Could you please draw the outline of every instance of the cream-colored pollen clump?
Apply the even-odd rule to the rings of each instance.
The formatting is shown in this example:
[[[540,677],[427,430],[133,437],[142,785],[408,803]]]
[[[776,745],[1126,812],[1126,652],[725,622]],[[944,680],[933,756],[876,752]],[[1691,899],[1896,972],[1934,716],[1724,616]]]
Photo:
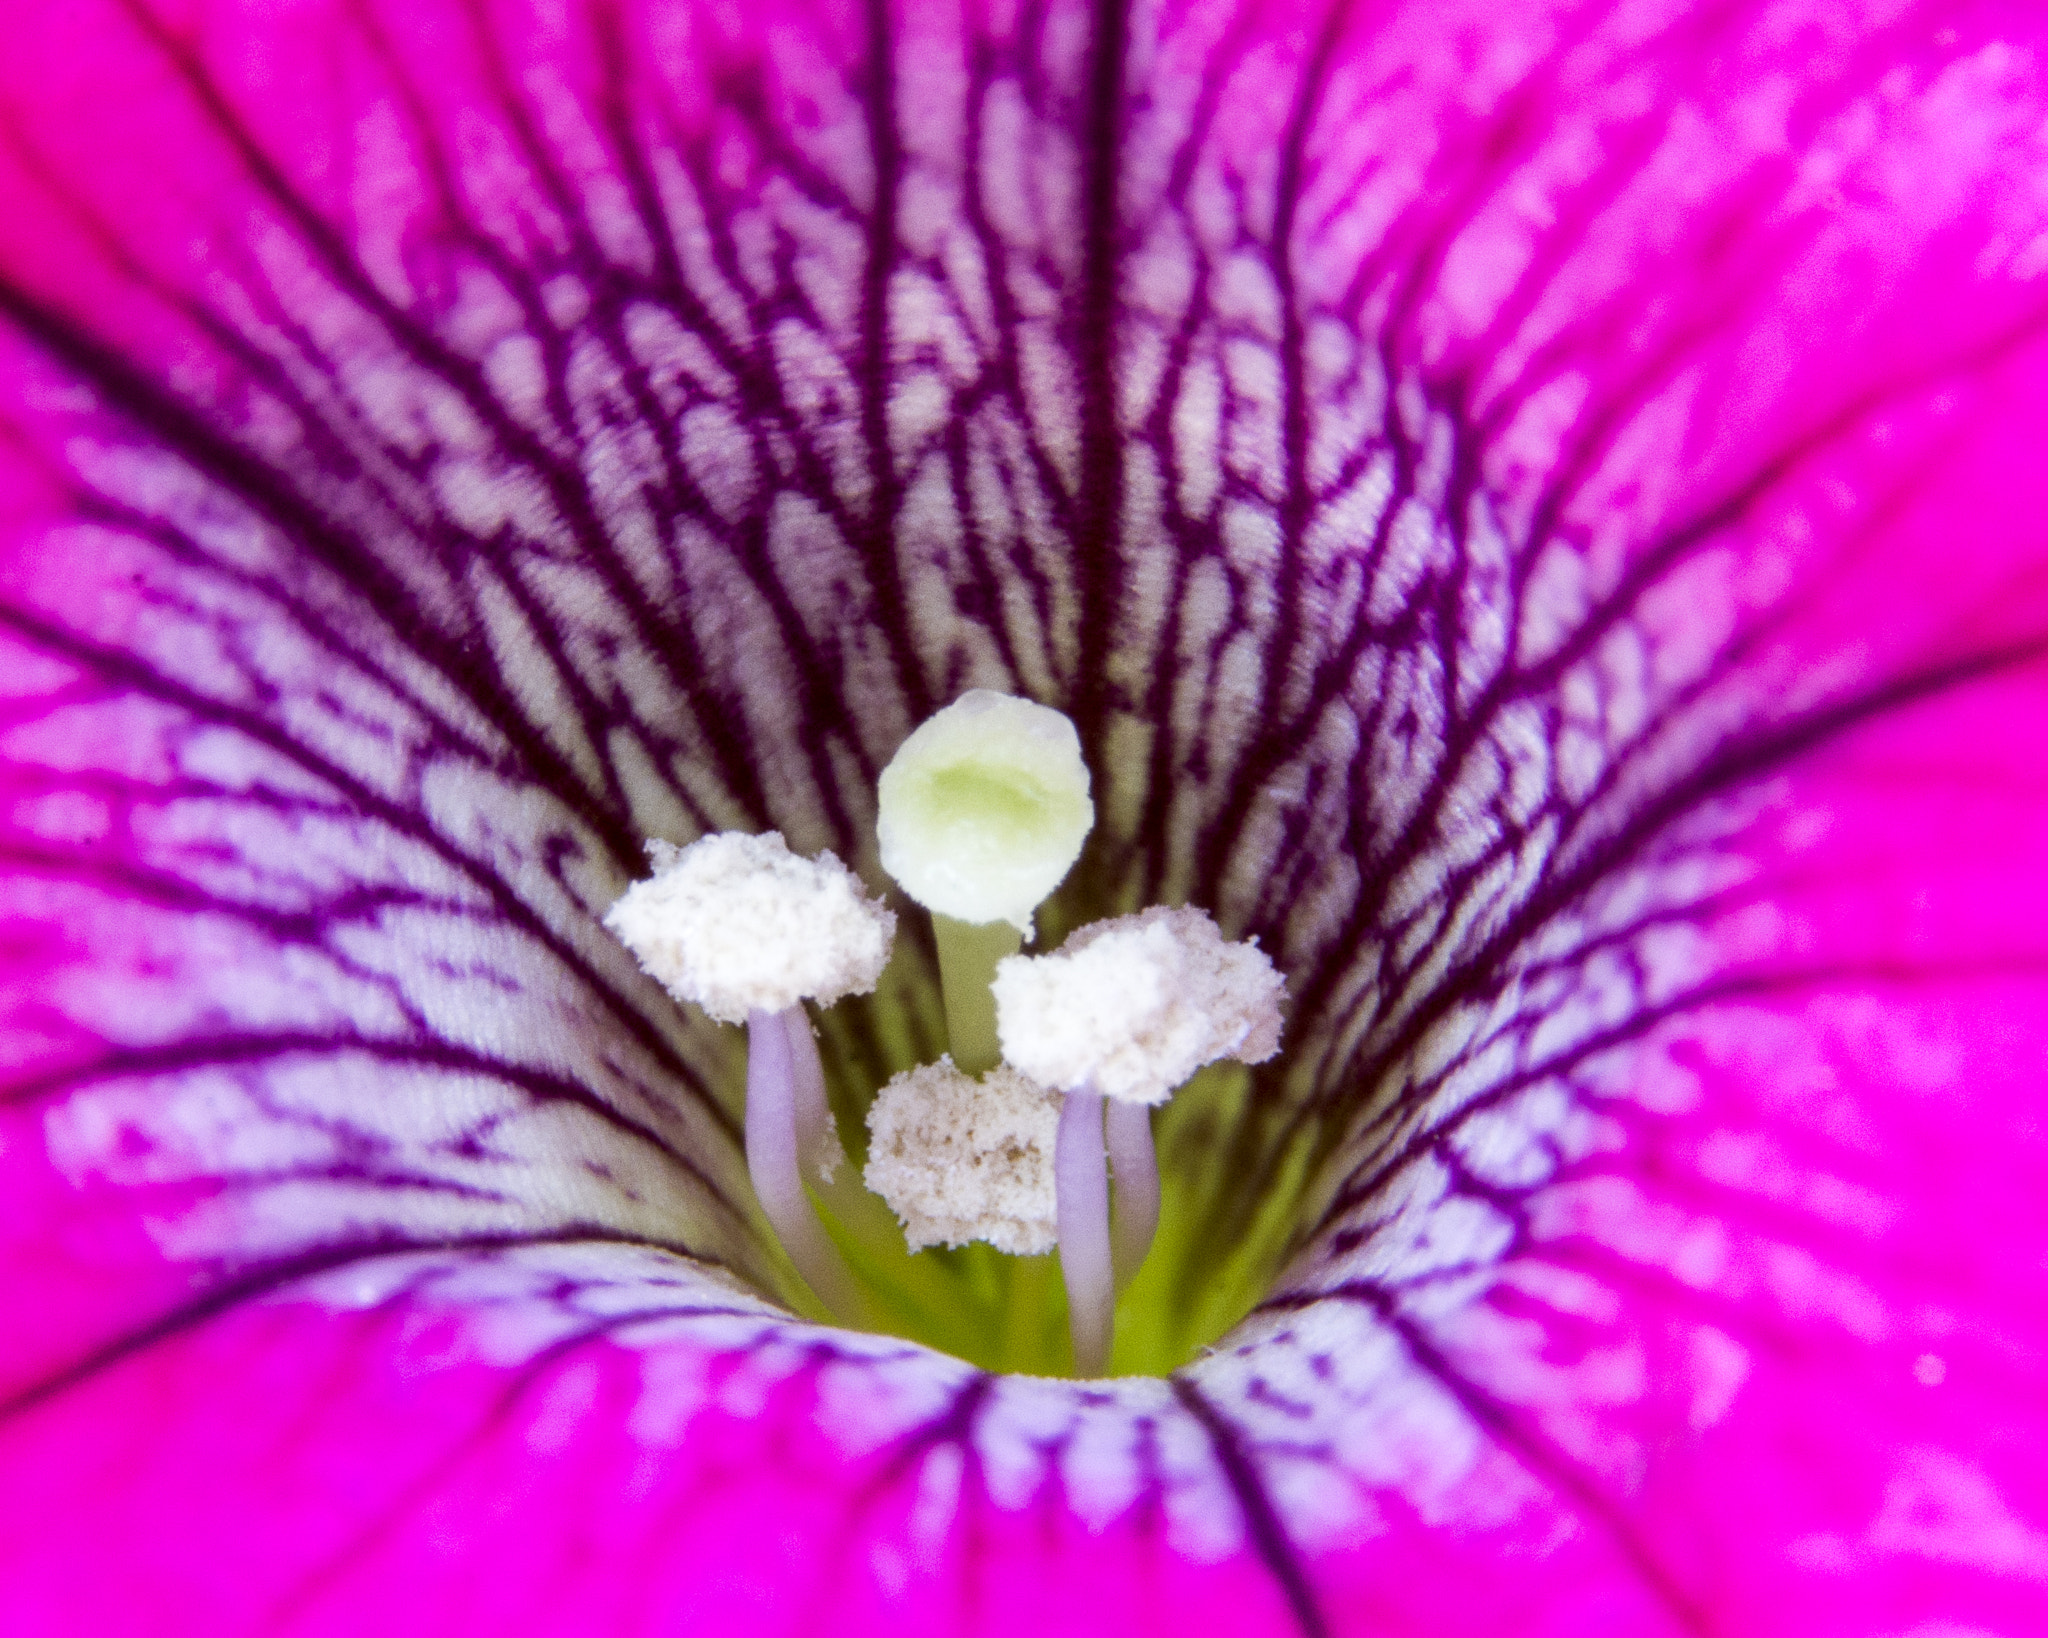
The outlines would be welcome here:
[[[868,895],[859,878],[828,851],[811,860],[790,853],[778,831],[759,835],[722,831],[680,849],[658,840],[647,844],[655,875],[630,887],[604,917],[604,924],[632,952],[644,969],[678,999],[693,1002],[721,1023],[743,1023],[753,1011],[777,1013],[808,999],[824,1005],[874,988],[894,943],[895,915]]]
[[[978,1082],[959,1071],[947,1056],[937,1062],[895,1076],[877,1096],[867,1115],[871,1141],[864,1181],[897,1213],[912,1252],[934,1244],[958,1246],[980,1239],[1013,1256],[1050,1252],[1057,1240],[1054,1156],[1060,1098],[1008,1066],[999,1066]]]
[[[1284,981],[1253,941],[1226,942],[1213,921],[1201,910],[1156,908],[1083,927],[1049,956],[1007,958],[998,964],[993,987],[1004,1060],[1042,1084],[1068,1091],[1086,1086],[1107,1097],[1143,1104],[1161,1104],[1202,1066],[1225,1056],[1256,1064],[1278,1051]]]

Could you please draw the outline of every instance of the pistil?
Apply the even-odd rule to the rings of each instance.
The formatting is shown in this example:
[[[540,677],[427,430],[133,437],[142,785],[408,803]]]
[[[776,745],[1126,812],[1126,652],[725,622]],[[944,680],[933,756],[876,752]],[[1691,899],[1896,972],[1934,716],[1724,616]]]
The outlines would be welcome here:
[[[992,985],[998,963],[1022,950],[1023,934],[1006,920],[976,925],[941,913],[932,917],[939,962],[942,994],[952,1060],[963,1073],[978,1076],[997,1066],[1001,1058]]]
[[[1033,913],[1070,870],[1094,821],[1089,778],[1073,723],[1056,710],[994,691],[971,690],[924,722],[900,747],[879,781],[877,830],[882,866],[933,917],[951,1052],[955,1065],[967,1075],[983,1074],[1000,1060],[990,986],[998,961],[1016,953],[1033,931]]]

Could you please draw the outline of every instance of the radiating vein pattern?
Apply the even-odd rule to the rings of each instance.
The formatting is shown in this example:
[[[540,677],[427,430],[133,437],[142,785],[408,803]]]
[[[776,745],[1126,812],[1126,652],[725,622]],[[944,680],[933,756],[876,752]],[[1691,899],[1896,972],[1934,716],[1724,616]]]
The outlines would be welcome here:
[[[9,161],[62,253],[6,265],[0,298],[28,389],[4,427],[30,515],[4,584],[7,912],[34,983],[6,1096],[73,1185],[147,1193],[162,1246],[232,1278],[333,1251],[316,1288],[341,1305],[408,1298],[526,1316],[508,1348],[547,1348],[602,1320],[611,1336],[803,1358],[894,1396],[876,1435],[963,1451],[999,1499],[1060,1480],[1085,1512],[1160,1501],[1182,1541],[1267,1528],[1310,1550],[1369,1529],[1373,1486],[1436,1494],[1495,1469],[1596,1505],[1627,1451],[1574,1446],[1541,1413],[1605,1388],[1546,1361],[1519,1318],[1588,1302],[1540,1252],[1547,1235],[1599,1240],[1626,1204],[1565,1189],[1636,1129],[1661,1027],[1754,976],[1739,929],[1766,894],[1740,845],[1786,759],[1916,680],[1792,641],[1938,435],[1947,361],[1765,426],[1736,389],[1763,306],[1831,253],[1796,175],[1714,80],[1716,53],[1795,53],[1769,15],[1676,12],[1653,26],[1581,18],[1533,59],[1469,64],[1369,35],[1365,18],[1210,6],[873,7],[861,23],[770,3],[743,26],[708,8],[579,8],[545,26],[514,7],[341,5],[329,47],[349,105],[315,141],[251,97],[229,42],[134,3],[117,24],[147,39],[208,205],[197,237],[133,229],[46,130],[8,127]],[[1219,1242],[1282,1188],[1295,1215],[1284,1272],[1248,1325],[1174,1384],[999,1382],[890,1338],[823,1338],[725,1279],[786,1292],[755,1220],[736,1138],[737,1045],[656,995],[596,924],[652,838],[777,826],[799,850],[831,847],[875,881],[873,778],[917,720],[971,685],[1017,690],[1077,716],[1104,820],[1052,923],[1161,902],[1203,904],[1289,975],[1290,1049],[1221,1114],[1163,1129],[1166,1161],[1213,1181]],[[1875,63],[1848,52],[1799,83],[1794,111],[1845,176],[1885,161]],[[827,1040],[856,1091],[936,1044],[929,983],[912,977]],[[1827,485],[1880,428],[1901,457],[1844,512]],[[1670,171],[1697,178],[1686,221],[1648,226]],[[1620,1252],[1579,1281],[1652,1279],[1655,1254]],[[1968,668],[1933,632],[1913,664]],[[90,302],[50,271],[90,265]]]

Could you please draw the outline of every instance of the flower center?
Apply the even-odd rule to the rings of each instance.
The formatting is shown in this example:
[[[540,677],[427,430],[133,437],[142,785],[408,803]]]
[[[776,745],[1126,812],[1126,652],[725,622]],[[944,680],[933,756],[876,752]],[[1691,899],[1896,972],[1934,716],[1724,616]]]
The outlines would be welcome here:
[[[649,844],[656,871],[615,904],[605,923],[677,999],[749,1028],[745,1150],[758,1202],[801,1285],[801,1302],[843,1323],[902,1332],[999,1369],[1091,1375],[1172,1369],[1251,1306],[1271,1262],[1237,1259],[1258,1275],[1221,1302],[1188,1303],[1185,1224],[1170,1224],[1159,1260],[1181,1278],[1145,1280],[1161,1220],[1187,1208],[1160,1184],[1152,1111],[1212,1063],[1268,1059],[1278,1050],[1282,981],[1254,942],[1229,942],[1199,908],[1160,908],[1077,927],[1055,952],[1020,954],[1041,904],[1066,878],[1094,821],[1088,775],[1071,722],[1045,706],[977,689],[937,714],[908,738],[880,780],[877,830],[883,867],[931,917],[950,1051],[876,1084],[851,1085],[843,1063],[830,1092],[805,1001],[827,1008],[845,995],[874,993],[889,957],[897,920],[831,855],[799,860],[777,836],[711,835],[686,848]],[[852,1104],[869,1139],[860,1168],[844,1168],[839,1124]],[[968,1315],[930,1289],[951,1283],[995,1296]]]

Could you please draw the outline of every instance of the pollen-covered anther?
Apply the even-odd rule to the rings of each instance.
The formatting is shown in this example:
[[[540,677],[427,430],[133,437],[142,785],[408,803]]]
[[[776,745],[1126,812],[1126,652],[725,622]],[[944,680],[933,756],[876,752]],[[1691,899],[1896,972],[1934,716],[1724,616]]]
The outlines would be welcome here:
[[[934,1063],[895,1076],[877,1096],[867,1115],[871,1140],[864,1180],[897,1214],[912,1252],[938,1243],[956,1247],[979,1239],[1013,1255],[1038,1255],[1056,1244],[1054,1150],[1061,1104],[1059,1097],[1013,1069],[1002,1065],[978,1081],[962,1073],[947,1056]]]
[[[1254,941],[1226,941],[1210,917],[1198,909],[1156,908],[1083,927],[1049,956],[1013,956],[998,964],[993,989],[1004,1060],[1041,1083],[1064,1090],[1085,1086],[1110,1099],[1149,1105],[1162,1103],[1202,1066],[1225,1057],[1256,1064],[1278,1051],[1284,981]]]
[[[811,860],[791,853],[779,833],[720,832],[679,849],[660,840],[647,844],[655,875],[631,887],[610,909],[603,923],[634,955],[644,969],[679,1000],[694,1003],[719,1022],[743,1023],[755,1012],[780,1013],[806,999],[824,1005],[873,990],[892,949],[896,916],[868,895],[859,878],[828,851]]]

